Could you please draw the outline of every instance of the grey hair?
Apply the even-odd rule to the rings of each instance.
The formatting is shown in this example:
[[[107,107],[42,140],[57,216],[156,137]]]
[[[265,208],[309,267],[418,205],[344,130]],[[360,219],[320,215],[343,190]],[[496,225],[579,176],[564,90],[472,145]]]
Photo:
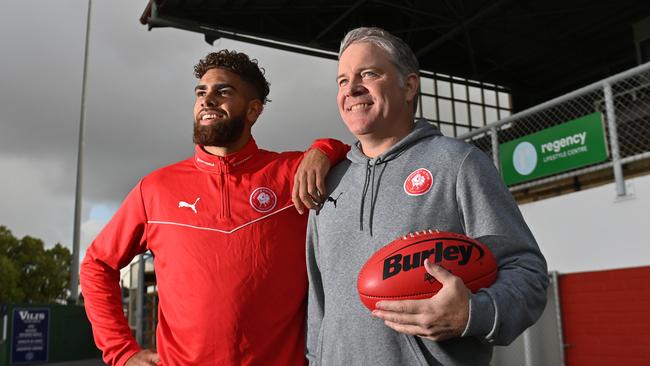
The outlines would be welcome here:
[[[415,55],[409,46],[401,39],[383,29],[375,27],[359,27],[348,32],[341,42],[338,57],[340,58],[343,53],[351,44],[365,42],[374,44],[387,52],[392,63],[395,65],[399,72],[400,85],[404,86],[406,76],[412,73],[416,74],[419,79],[419,64]],[[418,96],[414,100],[414,111],[417,106]]]
[[[354,43],[367,42],[372,43],[386,51],[390,57],[393,63],[399,71],[402,77],[406,77],[409,73],[414,73],[419,76],[419,64],[417,59],[411,49],[403,40],[380,28],[372,27],[359,27],[348,32],[341,42],[339,54],[339,59],[347,47]]]

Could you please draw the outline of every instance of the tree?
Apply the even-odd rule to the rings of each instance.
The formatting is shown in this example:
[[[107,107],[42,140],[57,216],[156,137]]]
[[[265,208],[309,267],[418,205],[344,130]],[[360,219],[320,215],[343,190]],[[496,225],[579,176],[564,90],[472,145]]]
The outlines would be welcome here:
[[[12,261],[4,255],[0,254],[0,303],[11,301],[21,301],[24,297],[23,289],[19,287],[20,273]]]
[[[45,249],[43,241],[26,235],[21,239],[14,237],[10,230],[0,225],[0,302],[15,302],[44,303],[63,302],[67,299],[70,273],[71,254],[69,249],[58,243],[50,249]]]

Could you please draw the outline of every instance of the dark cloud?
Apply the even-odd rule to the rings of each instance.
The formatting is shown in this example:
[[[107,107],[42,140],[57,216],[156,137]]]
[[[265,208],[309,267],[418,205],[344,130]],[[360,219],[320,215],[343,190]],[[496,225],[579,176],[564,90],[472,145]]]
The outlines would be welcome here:
[[[271,83],[270,103],[252,130],[260,146],[273,150],[303,150],[314,138],[329,136],[352,141],[336,110],[335,62],[226,40],[218,40],[213,47],[205,43],[202,35],[174,29],[156,29],[150,32],[137,21],[146,3],[129,0],[93,2],[89,54],[84,171],[84,221],[96,231],[98,219],[88,220],[90,210],[99,205],[110,207],[117,205],[142,176],[157,168],[185,158],[192,153],[192,114],[194,78],[192,72],[193,65],[208,52],[221,48],[236,49],[247,53],[263,66]],[[7,177],[0,184],[0,223],[9,226],[18,235],[30,234],[45,239],[48,244],[59,242],[70,244],[72,236],[73,203],[86,7],[86,0],[33,1],[7,0],[0,3],[0,124],[0,168]]]

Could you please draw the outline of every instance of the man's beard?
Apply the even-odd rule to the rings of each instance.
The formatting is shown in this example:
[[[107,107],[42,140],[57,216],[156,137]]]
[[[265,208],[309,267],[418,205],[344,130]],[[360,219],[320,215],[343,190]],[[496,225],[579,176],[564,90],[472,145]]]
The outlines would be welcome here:
[[[201,146],[208,146],[227,147],[238,141],[242,134],[244,129],[244,115],[239,115],[226,119],[216,121],[208,125],[200,125],[196,120],[194,124],[193,141],[194,143]]]

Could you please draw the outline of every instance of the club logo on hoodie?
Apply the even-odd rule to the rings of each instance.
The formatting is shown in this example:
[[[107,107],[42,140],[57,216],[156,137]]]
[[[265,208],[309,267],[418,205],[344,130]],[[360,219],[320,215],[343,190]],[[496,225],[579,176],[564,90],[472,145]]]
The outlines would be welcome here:
[[[424,168],[420,168],[409,174],[404,183],[404,190],[408,195],[413,196],[417,196],[422,195],[428,192],[432,186],[433,180],[432,175],[430,171]]]
[[[257,211],[261,213],[265,213],[271,211],[276,206],[277,202],[277,198],[275,193],[271,189],[264,187],[259,187],[253,191],[250,197],[249,201],[252,207]]]

